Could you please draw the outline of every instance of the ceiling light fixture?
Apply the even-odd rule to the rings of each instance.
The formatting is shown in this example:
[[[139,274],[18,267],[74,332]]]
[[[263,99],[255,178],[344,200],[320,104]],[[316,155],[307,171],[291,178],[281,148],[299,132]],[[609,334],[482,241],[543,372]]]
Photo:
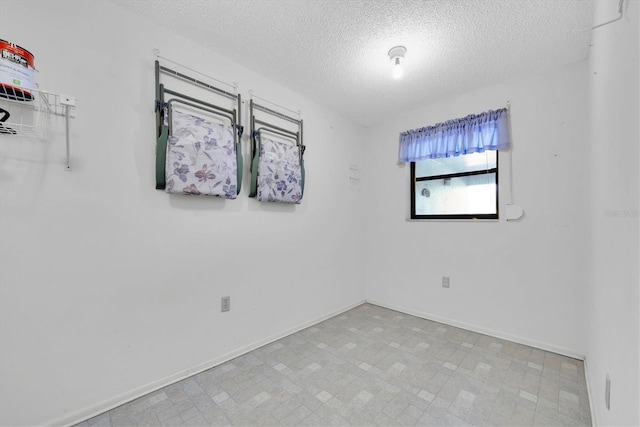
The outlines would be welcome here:
[[[401,66],[400,59],[404,57],[407,51],[406,47],[402,46],[395,46],[388,51],[388,55],[390,59],[393,63],[393,72],[392,74],[395,79],[399,78],[403,75],[403,71]]]

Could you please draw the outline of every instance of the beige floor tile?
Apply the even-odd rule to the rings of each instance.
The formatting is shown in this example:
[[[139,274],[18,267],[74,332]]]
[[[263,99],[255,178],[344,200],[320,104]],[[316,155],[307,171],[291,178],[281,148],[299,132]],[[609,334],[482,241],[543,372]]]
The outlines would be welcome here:
[[[103,426],[182,425],[311,425],[318,426],[473,425],[477,426],[548,425],[591,425],[583,362],[557,354],[400,313],[370,304],[364,304],[347,312],[189,378],[142,397],[77,425],[77,427]]]

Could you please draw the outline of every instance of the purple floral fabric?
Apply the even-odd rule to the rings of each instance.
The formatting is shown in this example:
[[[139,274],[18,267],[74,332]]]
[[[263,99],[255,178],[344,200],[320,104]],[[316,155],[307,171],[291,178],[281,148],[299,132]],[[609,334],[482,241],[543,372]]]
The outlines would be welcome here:
[[[168,138],[166,162],[167,192],[172,193],[194,195],[206,195],[234,199],[237,195],[237,171],[236,156],[234,148],[233,129],[227,125],[211,122],[192,115],[172,110],[172,134]]]
[[[260,156],[258,166],[257,199],[262,201],[292,203],[297,204],[301,203],[302,195],[301,178],[302,180],[299,152],[299,147],[290,142],[288,143],[275,141],[262,137],[260,139]]]

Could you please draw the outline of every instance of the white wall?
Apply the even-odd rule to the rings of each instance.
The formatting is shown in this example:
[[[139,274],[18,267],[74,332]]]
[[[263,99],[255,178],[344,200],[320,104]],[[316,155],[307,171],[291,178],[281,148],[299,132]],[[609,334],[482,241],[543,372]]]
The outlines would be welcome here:
[[[589,290],[588,342],[587,363],[595,423],[602,425],[640,425],[640,361],[639,258],[639,147],[640,133],[638,128],[639,106],[639,2],[626,0],[623,19],[593,31],[590,59],[590,76],[591,108],[590,122],[591,138],[590,181],[592,233]],[[616,2],[597,2],[594,23],[598,24],[616,17]],[[605,380],[608,372],[611,379],[611,410],[605,408]]]
[[[283,333],[363,301],[361,257],[358,250],[362,230],[357,221],[359,194],[349,190],[349,163],[359,163],[361,128],[287,89],[162,28],[143,21],[106,2],[1,1],[2,37],[33,51],[42,88],[80,98],[71,126],[72,172],[64,171],[63,121],[55,120],[52,138],[45,143],[0,139],[0,425],[35,425],[70,422],[163,383],[165,377],[172,378]],[[305,124],[307,183],[304,202],[296,207],[261,204],[247,197],[248,173],[242,195],[235,201],[170,195],[154,189],[154,47],[163,55],[227,82],[237,82],[245,100],[251,88],[259,96],[301,111]],[[231,312],[220,314],[220,296],[231,295]],[[244,151],[249,150],[245,132]]]
[[[585,143],[588,139],[587,63],[584,61],[539,75],[521,78],[445,100],[425,104],[423,108],[406,112],[368,129],[364,197],[366,206],[365,225],[365,280],[368,299],[405,311],[576,356],[584,355],[586,351],[584,332],[586,276],[584,259],[588,252],[586,248],[587,188],[585,184],[587,157]],[[433,124],[452,118],[506,106],[508,100],[511,104],[513,176],[515,203],[525,208],[525,217],[519,221],[409,221],[410,167],[397,165],[398,134],[402,131]],[[508,153],[500,153],[500,203],[503,207],[509,197]],[[451,276],[451,289],[441,288],[441,276]]]
[[[31,425],[72,421],[241,351],[366,299],[388,306],[576,356],[586,355],[596,423],[602,424],[638,424],[638,217],[611,217],[604,212],[638,212],[638,2],[629,2],[626,20],[595,31],[591,60],[438,101],[398,115],[365,131],[306,99],[171,32],[138,19],[105,2],[37,2],[1,1],[2,37],[34,52],[42,88],[80,97],[72,124],[72,172],[64,172],[63,122],[56,118],[48,143],[0,140],[0,425]],[[242,197],[234,201],[173,196],[154,190],[153,50],[223,80],[238,83],[245,99],[249,91],[304,112],[308,178],[304,203],[298,207],[263,205],[247,198],[247,173]],[[526,217],[516,222],[409,222],[409,168],[396,165],[398,132],[505,105],[508,99],[512,107],[513,152],[501,154],[501,206],[509,199],[508,159],[512,155],[515,202],[526,210]],[[348,179],[351,162],[362,168],[362,192],[353,192]],[[604,375],[612,376],[612,411],[603,408]],[[232,295],[232,312],[220,315],[219,300],[222,295]],[[599,142],[615,142],[626,147],[625,154],[617,154]],[[598,7],[596,21],[610,13],[610,4]],[[440,288],[442,275],[451,276],[451,289]],[[30,26],[7,16],[29,16]]]

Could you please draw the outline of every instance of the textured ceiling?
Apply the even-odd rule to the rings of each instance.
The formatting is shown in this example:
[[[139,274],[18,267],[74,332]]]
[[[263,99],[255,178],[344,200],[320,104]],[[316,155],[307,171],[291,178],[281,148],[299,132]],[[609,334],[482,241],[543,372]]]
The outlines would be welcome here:
[[[370,125],[395,112],[415,107],[437,99],[506,80],[522,74],[534,73],[587,58],[591,31],[580,31],[592,27],[593,0],[330,0],[112,0],[116,5],[172,30],[309,98],[336,111],[360,124]],[[407,46],[403,78],[396,80],[391,77],[392,66],[386,52],[395,45]]]

